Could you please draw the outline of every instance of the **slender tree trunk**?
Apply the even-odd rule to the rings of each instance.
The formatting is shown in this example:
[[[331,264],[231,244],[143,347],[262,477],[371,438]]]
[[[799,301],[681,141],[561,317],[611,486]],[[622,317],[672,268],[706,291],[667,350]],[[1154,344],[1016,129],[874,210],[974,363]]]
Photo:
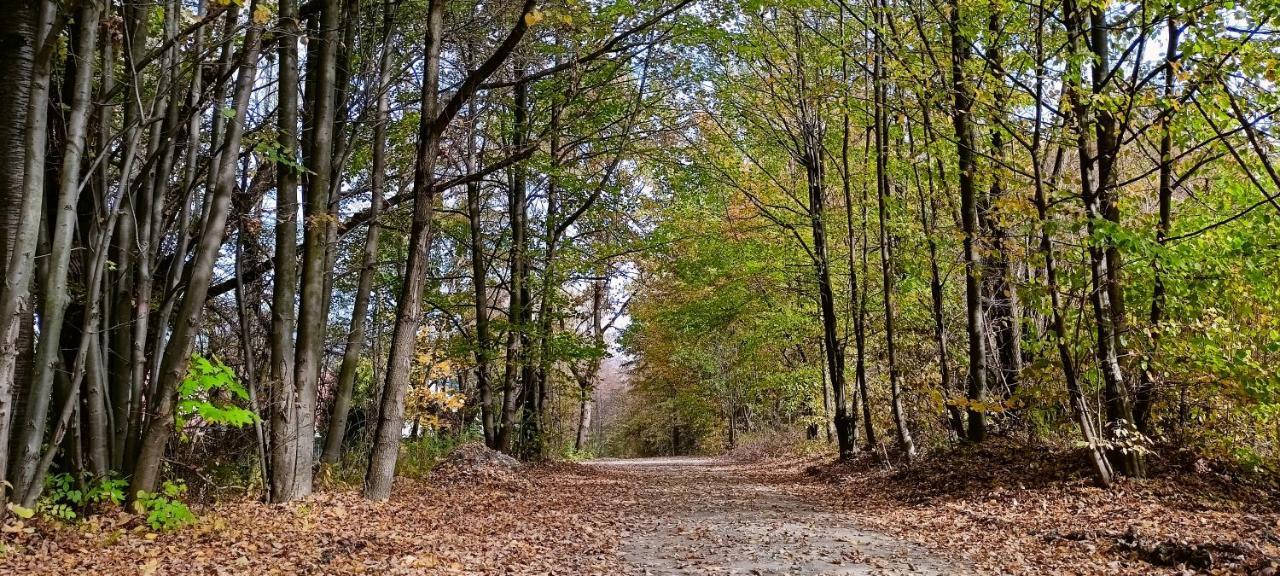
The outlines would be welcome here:
[[[67,287],[67,279],[77,220],[76,208],[80,193],[81,163],[85,149],[92,88],[100,6],[95,2],[86,2],[79,7],[76,16],[77,32],[75,36],[73,82],[58,189],[56,219],[50,234],[50,259],[40,307],[40,335],[35,358],[36,363],[26,400],[25,421],[21,422],[18,459],[18,473],[14,475],[13,489],[15,494],[25,494],[32,490],[41,447],[44,441],[50,398],[53,391],[54,377],[59,367],[61,334],[70,297]]]
[[[878,0],[875,15],[876,28],[873,68],[874,114],[877,189],[883,302],[885,310],[885,335],[891,397],[891,410],[899,443],[908,459],[914,458],[916,450],[908,425],[904,407],[900,370],[897,357],[896,336],[896,313],[893,296],[895,258],[893,249],[895,241],[889,229],[889,219],[890,183],[888,171],[889,148],[888,135],[887,88],[884,76],[883,51],[881,36],[885,22],[885,0]]]
[[[492,385],[490,379],[490,363],[492,351],[492,339],[489,321],[489,300],[487,280],[487,262],[485,256],[480,187],[479,182],[470,182],[466,186],[473,293],[475,308],[475,345],[476,377],[480,403],[482,424],[486,445],[492,448],[498,448]],[[465,157],[468,171],[473,173],[479,169],[476,159],[478,155],[476,138],[478,117],[474,100],[469,106],[469,114],[472,124],[468,132],[469,146]]]
[[[957,439],[963,439],[965,435],[963,414],[959,408],[949,401],[948,396],[953,392],[952,369],[950,362],[949,337],[946,326],[944,304],[944,288],[939,263],[936,237],[938,208],[932,173],[928,173],[928,201],[926,201],[926,189],[921,183],[918,167],[913,169],[918,197],[921,228],[924,234],[929,257],[931,313],[934,327],[934,336],[938,354],[940,387],[949,417],[948,421]],[[928,110],[922,109],[921,114],[927,127]],[[931,129],[925,127],[926,141],[930,140]],[[912,156],[916,156],[913,149]]]
[[[257,391],[258,385],[256,359],[250,313],[246,294],[245,277],[243,273],[245,254],[246,226],[243,221],[240,226],[240,235],[237,239],[235,267],[235,297],[237,306],[244,379],[250,402],[250,407],[254,414],[260,413]],[[267,452],[268,447],[261,419],[255,419],[253,423],[259,465],[263,480],[269,482],[270,477]],[[256,236],[252,241],[257,242]]]
[[[593,396],[595,383],[598,377],[601,364],[600,358],[594,358],[590,362],[586,371],[579,379],[579,412],[577,431],[575,439],[575,450],[580,451],[585,449],[588,445],[593,408]],[[605,296],[607,289],[607,281],[602,273],[601,278],[592,283],[592,341],[594,346],[603,352],[605,343],[603,316],[605,305]]]
[[[1152,259],[1153,288],[1149,319],[1149,349],[1143,358],[1134,406],[1134,424],[1138,431],[1150,435],[1151,408],[1154,401],[1157,380],[1154,358],[1160,339],[1161,324],[1164,320],[1167,298],[1161,256]],[[1172,118],[1165,117],[1160,124],[1158,195],[1159,217],[1156,229],[1156,244],[1162,247],[1166,245],[1171,226],[1173,185],[1173,144],[1171,127]],[[1167,17],[1166,60],[1164,77],[1163,96],[1168,102],[1174,100],[1175,70],[1179,56],[1178,51],[1180,35],[1177,21],[1172,13]]]
[[[860,267],[861,275],[864,280],[857,298],[857,307],[854,330],[856,354],[856,379],[862,401],[864,428],[866,432],[866,446],[869,451],[877,447],[878,441],[873,422],[867,370],[866,328],[868,315],[867,304],[869,297],[869,282],[864,281],[869,277],[869,203],[867,186],[865,178],[861,188],[860,249]],[[864,133],[864,166],[870,164],[871,135],[874,130],[870,129]]]
[[[527,207],[525,165],[521,163],[512,168],[509,207],[509,224],[512,234],[510,254],[510,268],[508,288],[509,304],[508,318],[510,326],[507,336],[503,389],[502,416],[502,425],[497,438],[498,450],[511,451],[515,424],[515,412],[517,408],[517,381],[521,366],[527,361],[522,322],[526,314],[527,275],[526,258],[527,228],[526,223]],[[513,146],[518,148],[524,145],[527,128],[527,84],[520,82],[514,88],[513,129]],[[524,72],[522,67],[517,67],[516,76],[521,77]]]
[[[810,226],[812,231],[815,270],[822,318],[824,349],[831,387],[835,429],[840,458],[849,459],[854,452],[850,432],[851,424],[844,395],[845,385],[843,347],[839,341],[837,333],[838,322],[830,276],[827,240],[823,219],[824,201],[821,149],[821,137],[816,126],[810,124],[805,134],[805,166],[807,174]]]
[[[392,50],[384,48],[380,60],[377,104],[372,149],[370,216],[349,330],[338,378],[338,384],[322,457],[323,463],[336,464],[340,459],[353,393],[356,370],[362,355],[365,338],[365,328],[377,259],[380,228],[378,220],[384,195],[386,163],[387,131],[390,104],[389,95]],[[384,39],[390,38],[393,13],[388,5],[384,16],[385,30]]]
[[[952,53],[952,79],[953,103],[952,118],[956,137],[964,244],[966,307],[969,367],[967,400],[968,440],[976,442],[984,440],[987,434],[985,407],[987,399],[985,333],[980,282],[982,271],[982,261],[978,246],[979,224],[977,208],[975,141],[972,124],[973,90],[966,77],[965,66],[971,54],[968,42],[961,33],[960,6],[958,0],[950,0],[949,28]]]
[[[848,324],[861,324],[861,318],[855,318],[859,296],[859,283],[855,257],[857,243],[855,238],[850,160],[851,131],[850,120],[851,100],[849,91],[851,90],[848,66],[848,53],[841,51],[841,82],[844,87],[841,115],[842,123],[840,160],[841,164],[841,184],[845,209],[848,255],[849,289]],[[855,368],[855,386],[850,394],[851,408],[849,419],[849,431],[851,439],[851,449],[853,453],[859,452],[858,425],[858,415],[864,398],[862,392],[865,386],[862,380],[865,376],[865,371]],[[843,7],[838,15],[842,42],[845,37],[845,13]],[[861,341],[857,341],[856,345],[861,353]],[[844,334],[846,343],[848,338],[848,328]]]
[[[277,177],[275,240],[275,269],[273,290],[269,377],[269,403],[271,414],[270,462],[268,467],[270,476],[268,499],[274,502],[287,501],[291,495],[293,475],[296,463],[294,439],[298,433],[296,397],[292,392],[294,377],[295,312],[297,289],[297,251],[299,170],[288,162],[278,166]],[[278,124],[277,136],[281,155],[294,163],[298,158],[298,103],[299,69],[296,37],[301,34],[297,0],[281,0],[279,18],[284,35],[278,49]]]
[[[244,125],[256,72],[261,30],[261,25],[250,18],[240,55],[234,100],[234,114],[229,120],[224,147],[227,153],[217,167],[217,173],[207,216],[198,241],[186,292],[163,354],[153,416],[146,429],[130,486],[130,494],[135,495],[140,491],[154,492],[159,483],[161,464],[166,446],[174,430],[177,387],[185,376],[196,334],[203,318],[204,306],[214,267],[221,245],[235,183],[236,160],[244,130]],[[252,0],[248,9],[251,16],[258,7],[258,0]]]
[[[1005,140],[998,122],[991,126],[992,181],[988,193],[978,205],[979,225],[989,247],[982,271],[985,298],[991,317],[991,327],[997,348],[992,371],[999,379],[996,384],[1002,384],[1006,395],[1011,395],[1017,391],[1022,368],[1020,309],[1008,232],[1001,218],[1002,205],[1007,192],[1004,180],[1008,172],[1002,164],[1006,161]],[[998,3],[993,2],[988,20],[987,58],[997,87],[1003,87],[1004,76],[1001,28],[1005,15]],[[1002,94],[995,98],[994,114],[1005,116]]]
[[[365,499],[384,500],[390,496],[394,471],[403,432],[404,400],[409,381],[409,371],[422,312],[422,295],[426,283],[435,187],[433,180],[440,136],[433,130],[433,121],[436,115],[445,0],[429,0],[425,46],[424,78],[421,96],[421,117],[413,183],[414,209],[408,244],[408,259],[397,308],[387,367],[386,382],[382,392],[378,419],[363,492]]]

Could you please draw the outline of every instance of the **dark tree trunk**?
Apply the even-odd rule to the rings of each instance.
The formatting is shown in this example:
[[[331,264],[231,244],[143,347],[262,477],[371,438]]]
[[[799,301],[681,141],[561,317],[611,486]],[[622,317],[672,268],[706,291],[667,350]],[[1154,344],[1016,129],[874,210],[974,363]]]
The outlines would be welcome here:
[[[386,378],[379,407],[379,415],[363,491],[364,497],[373,500],[385,500],[390,496],[394,471],[403,432],[404,400],[409,382],[409,371],[422,311],[422,295],[426,283],[435,188],[433,182],[439,138],[432,126],[436,111],[445,0],[429,0],[425,49],[424,80],[421,95],[421,116],[413,181],[414,209],[408,244],[409,254],[396,312],[396,319],[391,339]]]
[[[896,313],[893,296],[895,271],[894,243],[889,220],[890,180],[888,172],[889,146],[888,142],[887,89],[884,77],[883,50],[881,36],[878,32],[875,37],[876,46],[873,65],[874,114],[877,190],[882,281],[882,293],[885,317],[885,337],[891,395],[891,410],[896,429],[898,442],[909,460],[915,456],[916,451],[905,413],[900,370],[897,357],[896,336]],[[875,13],[875,20],[879,29],[884,23],[886,6],[883,0],[878,0]]]
[[[492,339],[489,321],[489,303],[487,262],[485,252],[480,186],[479,182],[470,182],[466,185],[473,295],[475,308],[475,344],[476,378],[479,397],[482,424],[486,445],[493,449],[498,447],[497,439],[498,435],[491,379]],[[479,167],[476,158],[478,154],[476,138],[477,111],[473,101],[469,106],[472,125],[468,132],[469,146],[465,156],[468,171],[474,173]]]
[[[527,314],[528,300],[526,255],[527,243],[527,208],[525,167],[522,163],[512,167],[509,206],[509,225],[512,235],[510,252],[508,294],[509,301],[508,314],[509,329],[507,334],[502,407],[502,424],[496,439],[497,449],[507,452],[511,450],[515,432],[515,413],[518,407],[519,385],[521,368],[527,361],[526,339],[522,334],[525,328],[523,321]],[[518,148],[524,145],[527,129],[527,84],[521,82],[514,87],[513,130],[513,146]],[[523,76],[523,67],[517,67],[515,74],[519,77]]]
[[[1020,309],[1008,230],[1002,220],[1001,211],[1007,192],[1004,180],[1008,172],[1003,165],[1006,159],[1004,135],[998,122],[991,129],[992,180],[987,196],[978,204],[979,227],[986,239],[987,254],[982,271],[985,299],[991,320],[991,326],[997,349],[991,371],[998,378],[995,385],[1002,385],[1006,398],[1017,391],[1022,368]],[[993,3],[988,21],[987,58],[993,76],[1003,85],[1004,75],[1001,31],[1004,15],[998,4]],[[997,95],[994,113],[1003,117],[1002,95]]]
[[[1159,344],[1161,325],[1164,320],[1167,298],[1161,257],[1152,258],[1153,290],[1149,318],[1149,349],[1142,362],[1139,383],[1135,392],[1134,423],[1139,432],[1149,435],[1151,431],[1151,410],[1154,400],[1157,381],[1154,357]],[[1164,118],[1160,123],[1158,194],[1159,217],[1156,229],[1156,243],[1163,248],[1167,243],[1172,220],[1173,170],[1173,141],[1171,128],[1172,118]],[[1163,97],[1169,101],[1174,97],[1175,69],[1178,60],[1179,28],[1174,15],[1170,14],[1166,21],[1167,33]]]
[[[28,372],[19,358],[31,345],[30,319],[26,318],[36,235],[44,196],[33,191],[42,187],[48,90],[52,49],[37,57],[39,48],[46,40],[55,8],[53,2],[42,2],[17,1],[0,4],[0,47],[6,55],[0,59],[0,77],[6,78],[0,85],[0,143],[4,148],[0,155],[0,263],[4,286],[0,290],[0,478],[9,470],[9,436],[17,398],[15,382],[27,381]],[[0,489],[0,506],[5,504],[9,491]]]
[[[984,440],[987,434],[985,407],[987,397],[985,335],[980,279],[982,274],[982,261],[978,247],[979,223],[977,207],[975,139],[972,126],[973,90],[966,77],[965,66],[970,57],[970,47],[962,32],[959,0],[950,0],[949,28],[952,53],[952,82],[953,100],[952,119],[956,136],[964,245],[966,308],[969,366],[968,385],[968,440],[978,442]]]

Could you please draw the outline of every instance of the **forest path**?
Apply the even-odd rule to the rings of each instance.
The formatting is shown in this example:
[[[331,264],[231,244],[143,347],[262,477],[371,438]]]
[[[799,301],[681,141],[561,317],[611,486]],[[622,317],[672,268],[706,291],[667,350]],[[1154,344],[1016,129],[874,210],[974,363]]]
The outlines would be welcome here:
[[[860,527],[855,518],[785,491],[785,486],[753,475],[749,467],[707,458],[653,458],[594,461],[591,466],[630,480],[645,511],[623,539],[620,552],[630,574],[833,575],[967,574],[967,566],[889,535]]]

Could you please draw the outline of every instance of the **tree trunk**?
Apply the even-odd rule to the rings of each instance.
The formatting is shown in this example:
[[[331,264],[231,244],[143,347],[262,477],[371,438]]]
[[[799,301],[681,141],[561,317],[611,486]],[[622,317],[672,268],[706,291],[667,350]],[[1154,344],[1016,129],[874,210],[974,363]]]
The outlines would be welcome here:
[[[409,381],[409,372],[422,310],[422,294],[426,283],[435,187],[433,182],[439,139],[432,126],[436,111],[445,0],[429,0],[425,46],[425,58],[417,152],[413,183],[414,209],[408,244],[408,260],[398,302],[378,420],[363,491],[364,498],[383,501],[390,496],[394,471],[403,432],[404,400]]]
[[[298,435],[296,397],[292,392],[294,377],[295,302],[297,291],[297,245],[299,170],[289,163],[282,163],[277,170],[277,204],[275,230],[275,269],[273,290],[268,403],[271,414],[271,434],[269,500],[275,502],[287,501],[291,496],[296,458],[294,439]],[[294,163],[298,158],[298,54],[296,41],[281,41],[278,50],[278,140],[281,155]],[[297,0],[281,0],[279,17],[286,38],[293,38],[300,34]]]
[[[992,181],[987,196],[979,203],[978,212],[980,229],[987,240],[987,254],[982,271],[985,298],[991,319],[991,327],[997,348],[993,372],[998,378],[997,385],[1003,385],[1006,397],[1017,391],[1022,368],[1020,309],[1007,230],[1001,219],[1002,203],[1007,192],[1004,179],[1009,172],[1003,167],[1006,157],[1004,137],[998,122],[991,126]],[[998,3],[993,3],[988,21],[987,60],[990,64],[992,76],[998,81],[997,86],[1003,86],[1004,76],[1001,26],[1005,16]],[[996,95],[994,114],[1004,116],[1002,96]]]
[[[857,307],[854,330],[856,359],[856,379],[862,401],[862,415],[866,437],[866,448],[870,451],[877,447],[878,441],[874,426],[866,367],[867,367],[866,330],[868,314],[867,309],[869,282],[864,281],[857,297]],[[867,186],[865,178],[861,187],[860,250],[860,266],[861,276],[865,279],[869,277],[869,249],[868,245],[869,233],[868,228],[869,224],[868,207],[869,203]],[[871,129],[864,134],[864,165],[870,162]]]
[[[844,372],[844,352],[837,334],[838,323],[830,275],[827,240],[823,219],[824,205],[823,172],[820,129],[816,124],[816,119],[811,119],[805,124],[804,161],[807,177],[809,218],[813,241],[813,255],[823,329],[823,342],[834,410],[834,420],[837,443],[840,459],[851,458],[854,452],[850,431],[851,424],[844,395],[846,384]]]
[[[521,163],[512,167],[509,206],[509,226],[512,232],[510,253],[508,293],[509,301],[508,319],[509,325],[506,346],[506,360],[504,372],[502,412],[502,425],[497,438],[498,449],[507,452],[511,451],[515,424],[515,412],[517,408],[517,381],[521,366],[527,361],[522,321],[528,308],[526,251],[527,235],[527,207],[525,166]],[[513,145],[518,148],[524,145],[527,128],[527,84],[521,82],[514,87],[513,130]],[[517,67],[516,78],[523,76],[523,67]]]
[[[857,323],[861,331],[861,318],[856,318],[859,298],[859,282],[855,259],[856,245],[855,238],[850,160],[851,131],[850,120],[851,99],[849,94],[850,84],[848,65],[848,53],[841,51],[841,82],[844,87],[841,115],[842,123],[840,160],[841,164],[841,185],[845,207],[847,245],[848,249],[849,299],[847,325]],[[859,365],[855,371],[855,387],[850,395],[851,407],[849,418],[849,431],[851,439],[851,449],[853,453],[859,452],[858,425],[858,414],[865,399],[863,395],[865,370]],[[845,38],[845,13],[842,6],[839,16],[839,20],[842,42]],[[859,357],[861,357],[862,340],[856,340]],[[847,343],[848,330],[846,327],[845,338]],[[871,434],[869,425],[865,428]]]
[[[238,314],[244,381],[249,397],[251,410],[255,414],[260,414],[260,409],[257,393],[258,388],[256,358],[257,352],[253,345],[253,336],[251,327],[249,307],[246,294],[245,277],[243,273],[245,254],[246,226],[242,221],[240,229],[241,233],[237,239],[235,267],[234,271],[236,283],[235,296]],[[255,419],[253,423],[259,467],[263,478],[269,481],[270,475],[267,451],[268,447],[261,419]],[[256,236],[252,241],[257,242]]]
[[[588,443],[593,407],[593,396],[595,383],[598,377],[601,364],[600,358],[593,358],[588,365],[588,370],[579,379],[579,414],[577,432],[575,439],[575,450],[580,451],[586,449]],[[603,316],[605,304],[605,294],[607,290],[607,280],[603,277],[592,283],[592,334],[594,346],[603,353],[605,343]]]
[[[50,0],[7,2],[0,6],[0,43],[7,56],[0,61],[0,75],[6,79],[0,86],[0,143],[5,147],[0,156],[0,216],[3,220],[3,232],[0,236],[0,269],[4,278],[0,293],[0,478],[9,470],[9,434],[14,415],[16,381],[26,381],[26,370],[19,368],[19,357],[30,344],[31,329],[22,327],[26,315],[37,234],[42,211],[43,168],[47,131],[48,92],[53,52],[50,31],[56,7]],[[0,489],[0,506],[7,501],[8,491]]]
[[[207,216],[198,241],[186,292],[163,354],[153,416],[145,432],[130,487],[130,495],[135,495],[140,491],[154,492],[159,483],[161,464],[167,443],[173,433],[178,386],[185,376],[197,331],[201,323],[206,297],[221,244],[235,183],[236,161],[244,130],[244,125],[256,73],[261,26],[251,17],[238,61],[240,67],[236,81],[233,117],[229,119],[224,147],[227,152],[218,165]],[[249,5],[249,14],[253,14],[259,3],[254,0]]]
[[[984,440],[987,432],[986,427],[985,403],[987,398],[985,334],[980,283],[982,272],[982,261],[978,246],[979,225],[976,201],[976,151],[972,124],[973,90],[966,78],[965,66],[970,56],[969,44],[961,32],[960,6],[958,0],[950,0],[949,28],[952,53],[952,82],[953,100],[952,119],[956,136],[960,191],[962,203],[962,225],[964,233],[966,304],[969,367],[967,400],[968,440],[978,442]]]
[[[36,348],[35,367],[26,398],[25,420],[20,423],[17,461],[18,473],[14,475],[13,489],[15,494],[24,494],[36,488],[32,484],[45,435],[50,397],[52,393],[55,373],[59,367],[60,345],[63,322],[70,299],[67,280],[78,215],[76,209],[80,193],[81,162],[84,155],[93,81],[97,31],[100,12],[97,2],[86,2],[77,10],[74,55],[68,62],[76,62],[73,74],[69,75],[73,80],[58,190],[56,219],[50,232],[48,275],[43,287],[40,311],[40,337]]]
[[[391,50],[384,47],[380,60],[377,104],[372,149],[370,216],[349,330],[339,373],[337,389],[325,441],[322,463],[335,464],[340,459],[353,393],[356,370],[362,355],[365,338],[365,327],[377,258],[380,229],[378,220],[384,195],[386,162],[387,126],[390,105],[388,92],[391,78]],[[384,15],[385,28],[384,39],[390,39],[393,14],[389,7]]]
[[[273,496],[278,501],[288,501],[311,494],[315,446],[315,419],[317,387],[320,374],[327,321],[324,297],[325,277],[327,273],[329,229],[335,224],[329,211],[333,153],[333,131],[336,55],[338,49],[339,9],[337,0],[326,0],[320,8],[319,35],[312,77],[308,78],[308,88],[315,91],[307,96],[313,107],[309,111],[310,133],[303,155],[308,171],[303,180],[304,235],[293,390],[294,416],[296,433],[291,440],[294,452],[292,469],[274,466],[273,473],[282,478],[279,482],[284,491]]]
[[[926,241],[929,258],[930,282],[930,309],[933,321],[934,335],[938,356],[941,395],[949,416],[948,421],[956,438],[962,440],[965,436],[963,412],[948,399],[954,388],[950,359],[949,336],[946,326],[944,304],[944,289],[939,263],[936,237],[938,206],[932,172],[927,173],[928,182],[927,191],[921,182],[918,168],[912,167],[918,195],[920,222]],[[932,131],[929,119],[929,111],[922,106],[920,112],[925,134],[925,142],[932,141]],[[911,153],[914,158],[915,154],[914,148]]]
[[[1161,324],[1164,320],[1167,296],[1165,287],[1161,255],[1157,255],[1152,261],[1153,286],[1152,299],[1149,316],[1149,348],[1142,361],[1139,384],[1135,392],[1134,423],[1138,431],[1145,435],[1150,435],[1150,418],[1157,380],[1154,358],[1160,339]],[[1166,245],[1171,226],[1173,185],[1173,143],[1171,127],[1172,118],[1165,117],[1160,123],[1158,194],[1159,217],[1156,229],[1156,244],[1162,247]],[[1175,70],[1178,61],[1179,29],[1174,14],[1170,14],[1167,19],[1166,59],[1163,92],[1163,96],[1168,102],[1174,98]]]
[[[889,229],[889,212],[890,182],[888,172],[889,151],[888,146],[887,89],[884,76],[883,51],[881,36],[877,32],[875,40],[874,60],[873,64],[874,118],[876,150],[876,168],[883,303],[885,310],[885,335],[891,397],[891,410],[896,429],[898,442],[909,460],[915,457],[916,450],[908,425],[902,398],[903,394],[896,347],[896,314],[893,297],[894,273],[895,262],[893,249],[895,241]],[[875,15],[877,30],[884,24],[886,6],[883,0],[878,0]]]
[[[475,344],[476,378],[480,404],[482,425],[486,445],[492,448],[498,448],[492,385],[490,379],[491,341],[489,318],[489,300],[487,280],[487,262],[485,257],[480,186],[479,182],[470,182],[466,185],[473,295],[475,307]],[[468,151],[464,156],[468,172],[475,173],[479,168],[476,159],[478,155],[476,137],[478,116],[474,100],[469,106],[472,125],[468,131]]]

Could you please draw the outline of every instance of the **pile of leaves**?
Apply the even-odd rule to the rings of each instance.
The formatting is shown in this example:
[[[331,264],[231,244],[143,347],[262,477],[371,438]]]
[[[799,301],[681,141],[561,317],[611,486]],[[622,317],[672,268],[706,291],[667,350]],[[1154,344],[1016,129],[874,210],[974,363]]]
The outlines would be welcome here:
[[[1084,454],[1066,447],[998,441],[935,455],[909,466],[866,455],[847,464],[798,462],[793,467],[815,481],[810,494],[837,503],[875,529],[967,558],[983,573],[1128,574],[1276,574],[1280,566],[1280,494],[1272,487],[1247,481],[1204,464],[1185,466],[1175,462],[1154,462],[1152,479],[1122,481],[1108,491],[1092,486]]]
[[[490,449],[481,442],[469,442],[455,449],[433,468],[431,475],[433,481],[450,484],[499,483],[509,483],[517,481],[520,477],[518,469],[522,467],[520,462],[510,456],[498,451]]]
[[[73,524],[40,521],[33,529],[0,534],[0,574],[48,575],[81,574],[270,574],[377,575],[619,574],[617,550],[624,510],[603,504],[629,487],[572,465],[526,466],[521,472],[528,482],[505,485],[444,486],[399,478],[391,500],[371,503],[354,491],[322,492],[289,504],[273,505],[252,501],[219,502],[202,510],[197,524],[174,531],[153,531],[125,514],[93,517]]]

